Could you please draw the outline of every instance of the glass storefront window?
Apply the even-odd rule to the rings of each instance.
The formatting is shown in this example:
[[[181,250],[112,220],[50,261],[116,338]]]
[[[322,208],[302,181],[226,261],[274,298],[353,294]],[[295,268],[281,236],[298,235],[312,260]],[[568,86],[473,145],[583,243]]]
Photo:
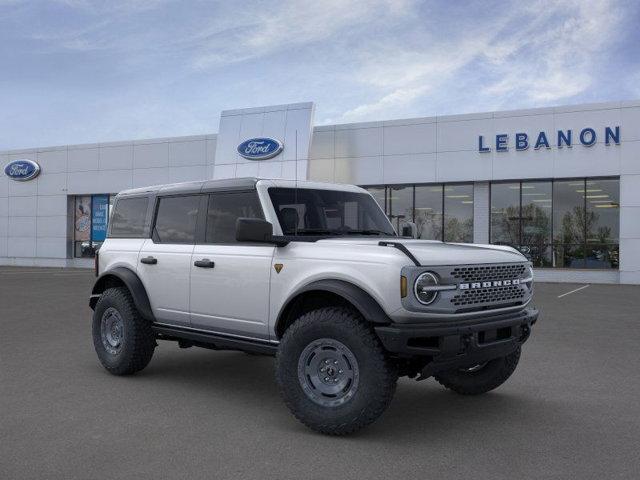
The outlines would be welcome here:
[[[587,179],[585,186],[585,194],[587,218],[586,223],[586,241],[585,260],[587,268],[618,268],[619,222],[619,213],[620,209],[619,198],[619,181],[608,179],[596,180]]]
[[[467,185],[448,185],[444,186],[444,242],[452,242],[469,243],[473,242],[473,185],[465,184]]]
[[[416,223],[418,238],[454,242],[469,243],[473,241],[473,184],[435,184],[433,185],[410,185],[366,187],[368,191],[384,209],[397,232],[401,233],[404,225],[408,222]]]
[[[490,191],[490,243],[513,246],[523,253],[536,267],[589,268],[603,269],[618,268],[619,258],[619,179],[606,179],[589,178],[583,179],[551,181],[517,181],[492,183]],[[473,184],[436,184],[432,185],[411,185],[368,187],[369,191],[384,209],[397,231],[401,232],[404,222],[416,222],[418,238],[441,240],[449,242],[473,242]]]
[[[105,239],[106,235],[113,197],[107,194],[94,195],[76,196],[74,200],[74,257],[94,257],[96,251]]]
[[[619,179],[577,179],[556,181],[529,181],[505,183],[492,183],[491,188],[491,232],[490,239],[492,243],[511,245],[518,249],[537,267],[584,268],[609,269],[618,268],[619,246]]]
[[[585,226],[585,198],[584,194],[585,180],[570,180],[568,181],[555,181],[553,187],[553,211],[554,253],[553,266],[567,268],[585,268],[584,256]]]
[[[402,233],[402,225],[407,222],[413,222],[413,186],[392,186],[394,187],[389,187],[387,196],[389,209],[389,217],[394,227],[398,233]]]
[[[74,221],[74,257],[92,257],[94,253],[91,248],[91,196],[75,196]]]
[[[538,267],[546,267],[551,266],[552,260],[551,246],[552,240],[552,181],[543,182],[523,182],[520,189],[521,197],[521,233],[520,250]]]
[[[495,183],[491,185],[490,239],[490,243],[501,245],[509,245],[517,248],[520,244],[520,183]]]
[[[419,239],[442,240],[443,210],[443,185],[432,185],[430,186],[415,186],[415,202],[414,213],[418,236]]]

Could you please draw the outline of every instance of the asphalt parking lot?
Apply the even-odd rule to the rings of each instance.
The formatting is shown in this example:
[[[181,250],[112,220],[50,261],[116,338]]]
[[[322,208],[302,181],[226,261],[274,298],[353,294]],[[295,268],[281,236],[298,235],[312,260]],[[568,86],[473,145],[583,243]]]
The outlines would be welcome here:
[[[218,352],[195,348],[180,350],[175,344],[162,342],[148,368],[133,377],[111,377],[98,363],[91,341],[88,297],[93,279],[89,271],[0,267],[0,479],[259,478],[263,479],[394,478],[556,478],[603,479],[640,477],[640,410],[640,287],[594,285],[561,297],[582,285],[562,284],[537,284],[536,303],[542,314],[513,377],[498,390],[475,399],[455,395],[430,380],[420,382],[402,379],[391,407],[376,424],[354,436],[343,438],[324,437],[307,430],[291,416],[276,392],[272,359],[235,352]]]

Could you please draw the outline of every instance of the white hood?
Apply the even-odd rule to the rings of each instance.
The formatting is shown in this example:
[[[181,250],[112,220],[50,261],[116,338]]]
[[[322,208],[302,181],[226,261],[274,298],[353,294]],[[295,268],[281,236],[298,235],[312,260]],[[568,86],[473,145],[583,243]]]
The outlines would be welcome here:
[[[419,240],[389,237],[374,237],[370,238],[339,238],[321,241],[322,243],[327,242],[338,244],[377,246],[380,241],[403,243],[407,248],[417,259],[424,266],[468,264],[501,263],[520,262],[527,261],[526,257],[511,247],[494,245],[474,244],[445,243],[437,241]]]

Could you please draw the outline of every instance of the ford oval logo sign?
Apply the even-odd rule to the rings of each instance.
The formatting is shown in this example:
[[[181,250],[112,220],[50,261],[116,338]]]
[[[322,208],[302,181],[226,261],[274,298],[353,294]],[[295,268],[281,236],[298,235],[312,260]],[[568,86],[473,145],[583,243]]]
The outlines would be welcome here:
[[[20,181],[27,181],[37,177],[41,170],[39,164],[31,160],[25,159],[13,161],[6,165],[4,171],[7,176],[13,180]]]
[[[283,149],[283,144],[278,140],[270,138],[255,138],[244,141],[237,148],[238,153],[243,157],[252,160],[264,160],[277,156]]]

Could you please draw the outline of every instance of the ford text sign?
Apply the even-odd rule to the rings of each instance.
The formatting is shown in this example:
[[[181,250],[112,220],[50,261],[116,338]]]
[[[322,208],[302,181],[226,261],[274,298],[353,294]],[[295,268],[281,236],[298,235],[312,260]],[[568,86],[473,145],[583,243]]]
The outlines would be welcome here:
[[[238,146],[237,149],[238,153],[243,157],[252,160],[265,160],[276,156],[283,150],[283,146],[281,142],[275,139],[267,138],[254,138],[245,141]]]
[[[31,160],[25,159],[13,161],[6,165],[4,171],[7,176],[13,180],[20,181],[27,181],[37,177],[40,172],[40,168],[39,164]]]

